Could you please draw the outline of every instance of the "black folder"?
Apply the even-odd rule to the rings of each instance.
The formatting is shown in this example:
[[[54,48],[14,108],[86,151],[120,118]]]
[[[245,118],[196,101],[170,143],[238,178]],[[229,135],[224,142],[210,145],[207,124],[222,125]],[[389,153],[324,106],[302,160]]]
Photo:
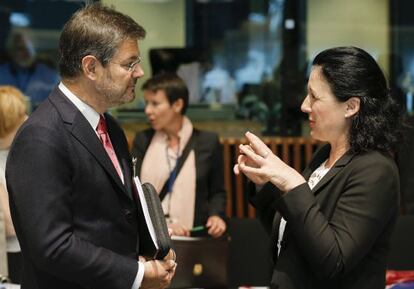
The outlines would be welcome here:
[[[134,190],[136,194],[134,197],[140,210],[144,215],[146,227],[148,233],[146,245],[144,250],[140,250],[140,254],[141,254],[148,258],[161,260],[167,255],[172,247],[171,239],[168,233],[168,229],[158,194],[153,186],[149,183],[141,184],[137,176],[133,180]],[[150,238],[148,238],[149,234]]]

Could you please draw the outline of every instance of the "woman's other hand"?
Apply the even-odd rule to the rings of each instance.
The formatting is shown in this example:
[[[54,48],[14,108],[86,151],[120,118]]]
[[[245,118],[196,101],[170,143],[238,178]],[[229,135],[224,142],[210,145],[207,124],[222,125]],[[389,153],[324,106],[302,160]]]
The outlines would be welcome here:
[[[238,162],[234,168],[234,172],[238,175],[241,171],[248,178],[256,184],[261,185],[267,182],[271,182],[281,190],[284,192],[288,191],[301,184],[306,182],[304,178],[295,170],[286,164],[275,155],[272,152],[257,136],[249,132],[248,131],[245,135],[250,143],[249,145],[240,145],[240,154],[238,158]]]
[[[172,230],[172,235],[179,236],[184,236],[188,237],[190,236],[190,232],[188,228],[179,223],[169,223],[168,225],[169,231]]]
[[[208,234],[215,238],[217,238],[223,235],[223,234],[226,230],[226,224],[223,219],[218,216],[210,216],[207,221],[206,226],[208,229]]]

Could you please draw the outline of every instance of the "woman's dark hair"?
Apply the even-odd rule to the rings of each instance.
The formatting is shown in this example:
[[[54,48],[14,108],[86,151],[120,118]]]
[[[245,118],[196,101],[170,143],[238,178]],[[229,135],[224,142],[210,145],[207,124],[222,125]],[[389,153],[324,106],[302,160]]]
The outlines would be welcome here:
[[[154,76],[146,81],[142,86],[142,90],[148,90],[154,92],[154,93],[160,90],[164,91],[170,104],[172,104],[179,99],[183,99],[183,107],[180,114],[185,115],[188,106],[189,96],[189,92],[186,84],[180,77],[173,73],[163,73]]]
[[[353,117],[349,135],[350,147],[351,151],[356,153],[373,150],[377,150],[385,152],[394,151],[401,136],[401,130],[400,126],[402,117],[402,112],[396,100],[392,97],[388,88],[386,79],[381,69],[374,59],[365,51],[359,48],[353,47],[338,47],[329,49],[323,51],[316,56],[313,62],[313,66],[319,66],[334,95],[340,102],[344,102],[353,97],[358,97],[360,100],[360,111]]]
[[[88,55],[93,55],[105,66],[112,58],[123,41],[127,39],[134,39],[138,40],[144,38],[146,33],[144,29],[130,17],[102,4],[97,2],[90,4],[76,12],[65,25],[60,36],[59,45],[60,58],[59,63],[60,73],[63,78],[69,78],[78,76],[82,70],[81,64],[82,58]]]

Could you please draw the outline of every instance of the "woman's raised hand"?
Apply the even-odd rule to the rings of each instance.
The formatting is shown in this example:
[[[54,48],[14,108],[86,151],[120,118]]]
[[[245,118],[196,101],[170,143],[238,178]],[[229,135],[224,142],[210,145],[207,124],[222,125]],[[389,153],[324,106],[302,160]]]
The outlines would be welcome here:
[[[271,182],[281,190],[281,191],[286,192],[307,181],[295,170],[286,164],[275,155],[271,151],[264,142],[260,140],[257,136],[249,132],[248,131],[245,135],[249,142],[249,145],[239,145],[240,153],[237,164],[233,167],[236,174],[243,173],[248,178],[256,184],[260,185]]]

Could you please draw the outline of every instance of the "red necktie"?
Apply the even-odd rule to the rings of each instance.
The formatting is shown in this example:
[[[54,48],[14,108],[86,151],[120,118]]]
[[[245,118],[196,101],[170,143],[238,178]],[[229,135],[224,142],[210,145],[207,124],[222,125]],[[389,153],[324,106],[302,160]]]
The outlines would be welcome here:
[[[122,181],[123,183],[124,181],[123,174],[116,155],[112,144],[107,131],[106,121],[102,115],[100,115],[99,123],[98,124],[96,130],[103,145],[105,150],[110,158],[118,174]]]

